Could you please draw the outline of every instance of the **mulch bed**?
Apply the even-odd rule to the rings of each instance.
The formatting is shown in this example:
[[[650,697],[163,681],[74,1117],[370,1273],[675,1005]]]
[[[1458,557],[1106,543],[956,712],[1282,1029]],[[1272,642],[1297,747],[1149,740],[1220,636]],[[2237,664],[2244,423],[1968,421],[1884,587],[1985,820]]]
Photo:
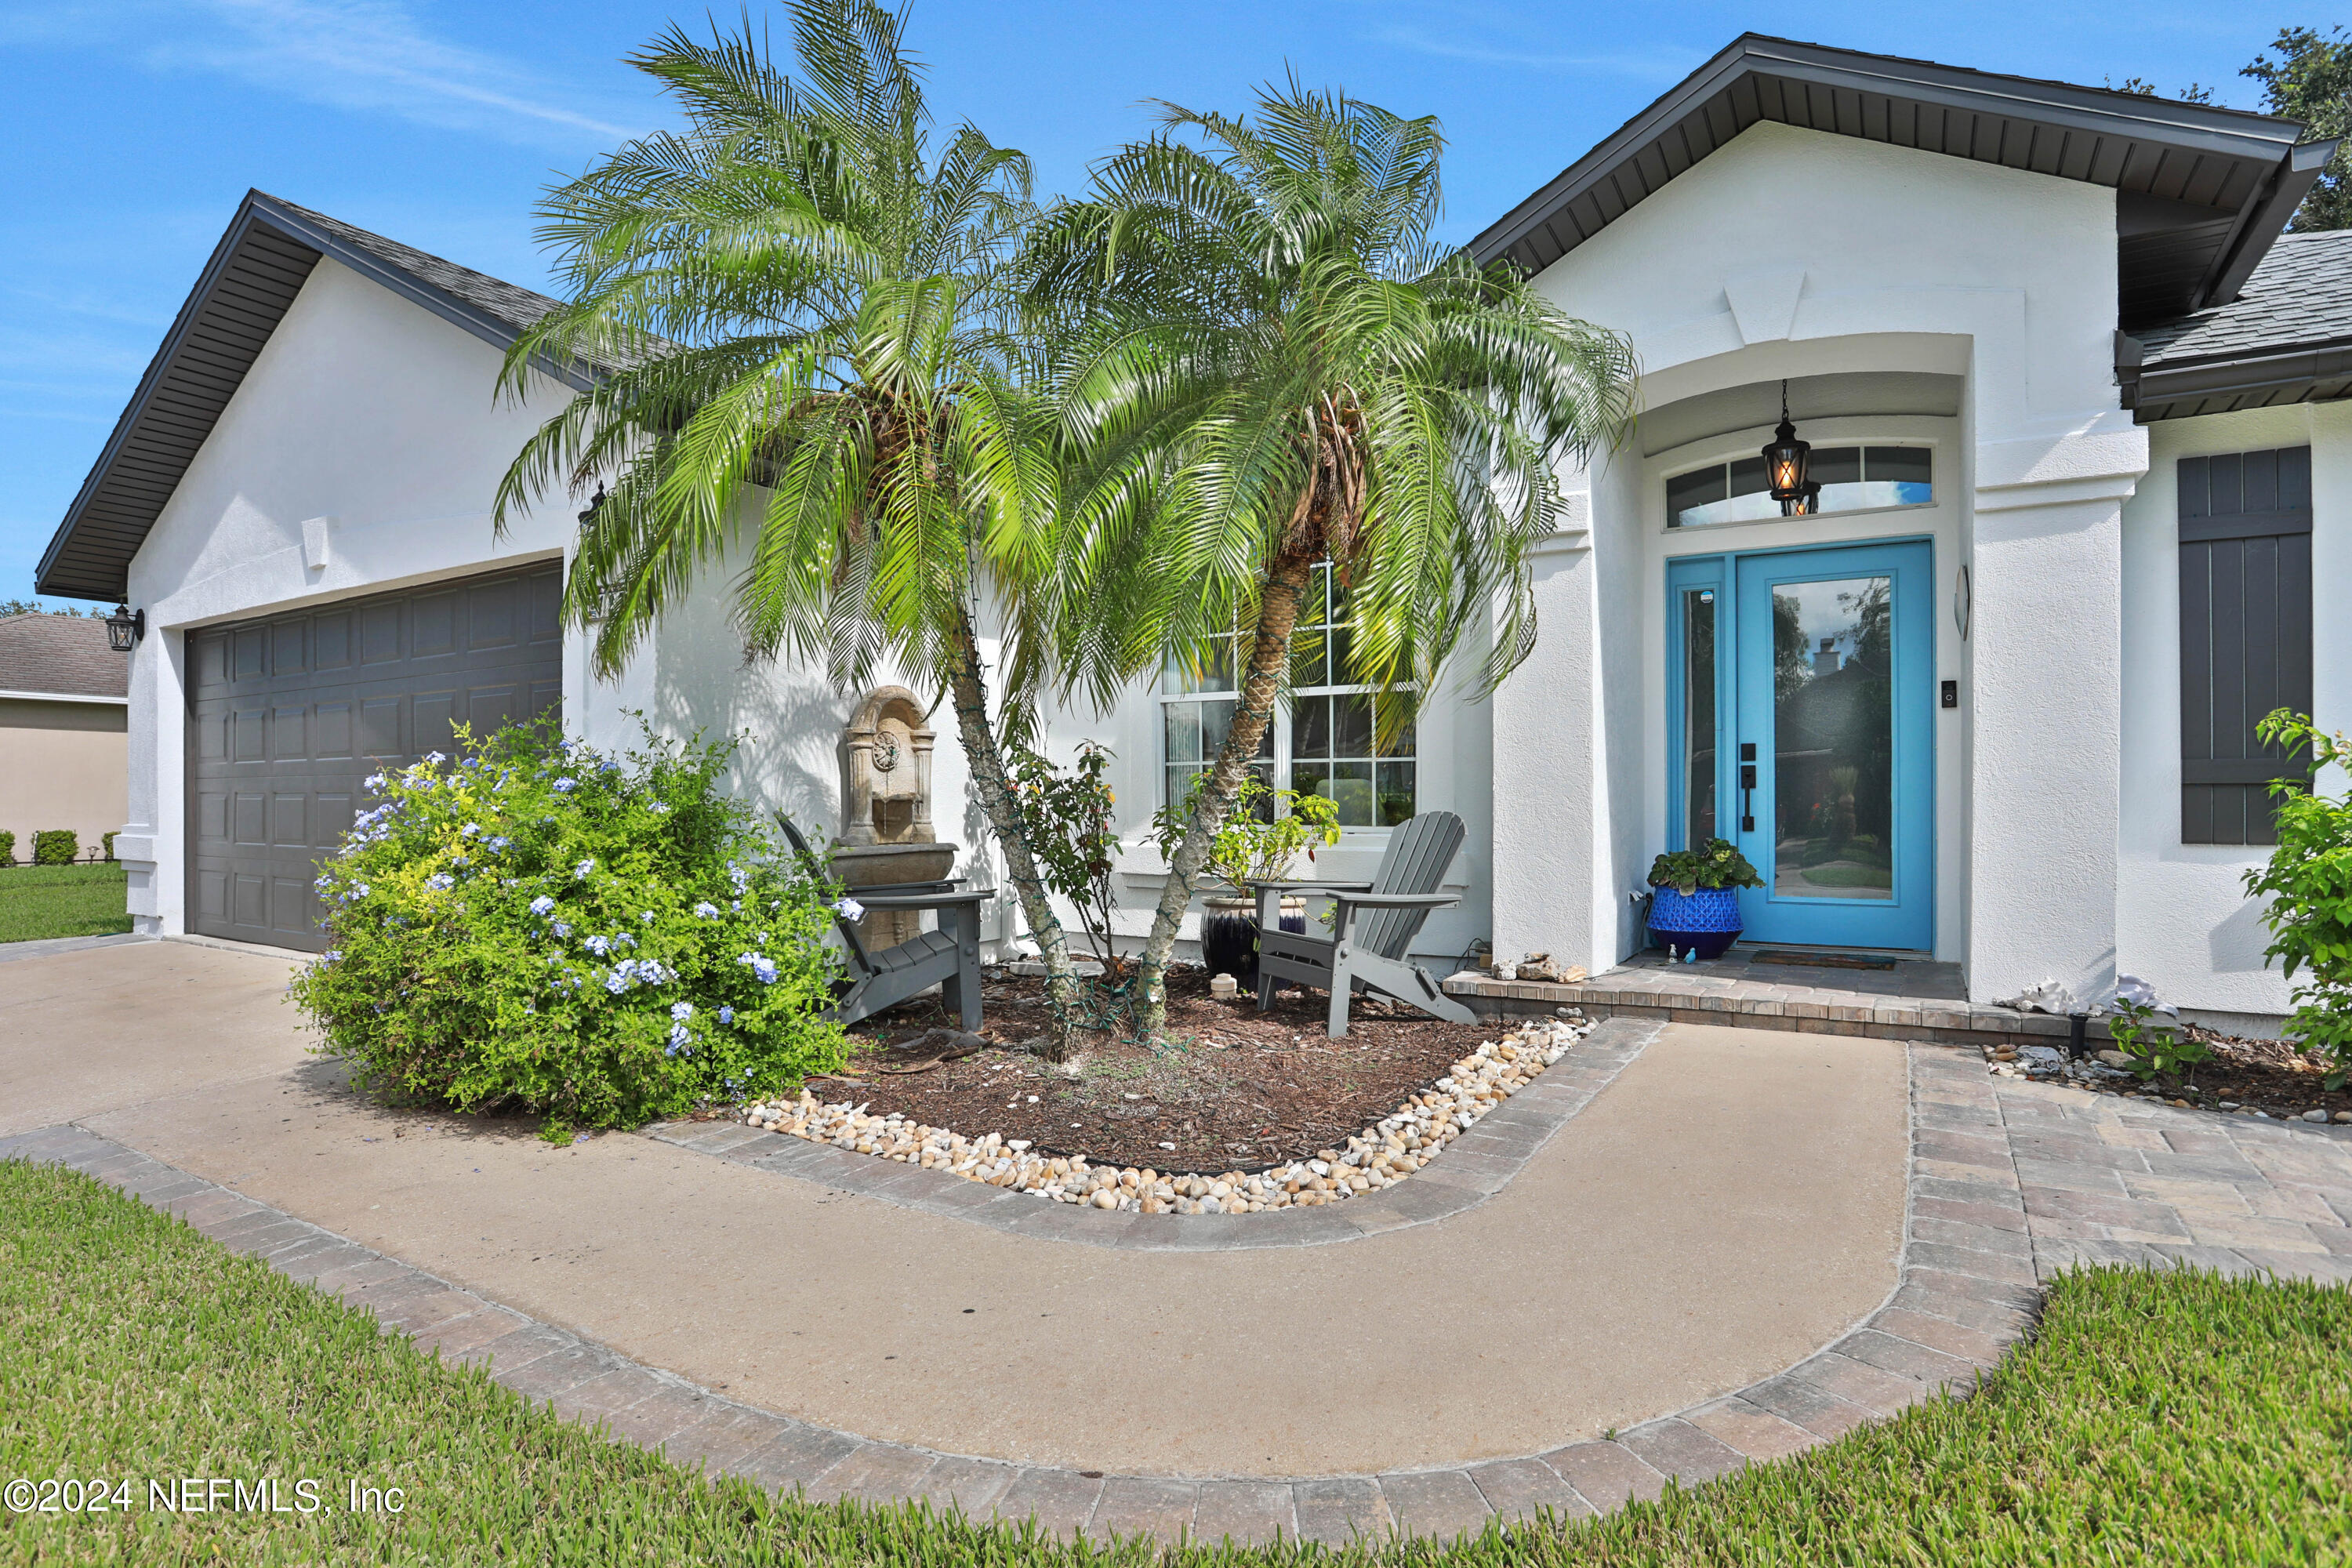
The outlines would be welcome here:
[[[2177,1097],[2209,1105],[2226,1100],[2266,1111],[2274,1116],[2298,1116],[2310,1110],[2324,1109],[2333,1117],[2336,1112],[2352,1110],[2352,1089],[2330,1092],[2321,1087],[2328,1068],[2282,1041],[2242,1039],[2190,1025],[2184,1032],[2213,1048],[2214,1058],[2184,1076],[2194,1081],[2194,1094],[2176,1080],[2158,1079],[2157,1084]]]
[[[1081,1037],[1074,1077],[1021,1047],[1045,1029],[1042,981],[992,973],[983,990],[982,1048],[911,1071],[889,1071],[938,1057],[953,1026],[934,1000],[910,1004],[862,1024],[854,1033],[865,1043],[847,1075],[811,1079],[808,1088],[824,1102],[851,1100],[877,1114],[894,1112],[970,1136],[995,1131],[1050,1155],[1083,1154],[1095,1164],[1248,1173],[1339,1146],[1428,1087],[1462,1058],[1500,1033],[1493,1025],[1453,1025],[1358,998],[1346,1039],[1326,1038],[1324,994],[1307,991],[1260,1015],[1250,994],[1226,1002],[1211,997],[1206,972],[1192,967],[1170,973],[1170,1041],[1160,1054],[1105,1033]]]
[[[2184,1073],[2139,1083],[2128,1079],[2107,1079],[2099,1085],[2115,1092],[2168,1101],[2181,1100],[2203,1109],[2218,1109],[2224,1104],[2265,1111],[2273,1117],[2295,1120],[2313,1109],[2327,1111],[2331,1122],[2338,1112],[2352,1112],[2352,1086],[2330,1092],[2322,1086],[2330,1068],[2322,1059],[2298,1052],[2291,1044],[2276,1040],[2251,1039],[2226,1035],[2197,1025],[2186,1025],[2182,1031],[2212,1049],[2212,1058]]]

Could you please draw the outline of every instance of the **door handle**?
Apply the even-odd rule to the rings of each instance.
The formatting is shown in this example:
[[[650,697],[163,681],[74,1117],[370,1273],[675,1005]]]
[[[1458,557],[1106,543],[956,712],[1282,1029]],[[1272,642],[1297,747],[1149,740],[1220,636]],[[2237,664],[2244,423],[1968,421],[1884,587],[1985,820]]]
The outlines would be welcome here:
[[[1755,832],[1755,820],[1752,809],[1752,795],[1758,783],[1758,769],[1753,760],[1756,755],[1756,744],[1743,742],[1740,746],[1739,786],[1742,792],[1741,832],[1748,833]]]

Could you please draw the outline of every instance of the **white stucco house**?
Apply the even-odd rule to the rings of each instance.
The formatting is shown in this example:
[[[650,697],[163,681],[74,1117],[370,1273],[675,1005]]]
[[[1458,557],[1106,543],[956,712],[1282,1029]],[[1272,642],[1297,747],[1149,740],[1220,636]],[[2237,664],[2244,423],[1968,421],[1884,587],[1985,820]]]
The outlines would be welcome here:
[[[2333,148],[2270,116],[1748,37],[1741,38],[1476,237],[1475,256],[1518,266],[1572,313],[1630,334],[1643,364],[1639,426],[1606,459],[1561,477],[1574,525],[1538,547],[1536,651],[1491,701],[1427,692],[1406,753],[1376,755],[1344,671],[1305,672],[1271,742],[1277,780],[1333,795],[1349,822],[1325,875],[1364,875],[1394,821],[1432,807],[1462,815],[1470,837],[1449,880],[1463,902],[1425,927],[1419,948],[1443,961],[1480,940],[1603,972],[1645,942],[1635,899],[1653,855],[1717,833],[1738,842],[1769,882],[1742,899],[1748,934],[1773,944],[1913,952],[1956,964],[1980,1002],[2051,977],[2089,994],[2127,971],[2194,1014],[2275,1021],[2288,1003],[2240,881],[2269,837],[2254,720],[2283,704],[2343,726],[2352,658],[2352,235],[2281,233]],[[538,515],[494,541],[488,506],[505,465],[564,387],[526,409],[492,403],[500,351],[547,300],[257,192],[243,205],[41,563],[41,592],[122,599],[148,616],[131,680],[129,820],[118,843],[142,929],[314,946],[308,862],[340,834],[368,757],[414,755],[449,715],[484,721],[562,700],[566,724],[597,744],[627,742],[638,710],[667,729],[750,730],[738,786],[837,831],[842,725],[858,701],[806,671],[742,661],[717,595],[667,624],[622,680],[599,684],[553,612],[573,518]],[[1100,713],[1055,714],[1053,740],[1108,744],[1134,837],[1123,877],[1139,926],[1160,880],[1142,826],[1220,731],[1231,696],[1175,679]],[[1821,489],[1794,516],[1766,496],[1762,463],[1785,405]],[[950,726],[940,725],[932,787],[940,837],[983,843]]]

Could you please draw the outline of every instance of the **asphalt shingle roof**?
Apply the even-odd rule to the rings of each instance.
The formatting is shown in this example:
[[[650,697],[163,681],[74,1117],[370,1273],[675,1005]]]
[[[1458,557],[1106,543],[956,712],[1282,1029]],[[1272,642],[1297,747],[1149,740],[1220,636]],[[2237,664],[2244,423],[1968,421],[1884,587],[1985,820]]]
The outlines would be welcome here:
[[[129,656],[111,650],[104,619],[30,611],[0,617],[0,691],[26,691],[69,696],[122,698],[128,691]]]
[[[560,304],[556,300],[468,268],[292,203],[272,197],[279,205],[340,239],[432,288],[467,303],[520,331],[532,326]]]
[[[2352,230],[2284,235],[2250,277],[2242,295],[2231,303],[2142,329],[2133,334],[2144,347],[2143,366],[2151,370],[2200,361],[2265,354],[2352,339]]]

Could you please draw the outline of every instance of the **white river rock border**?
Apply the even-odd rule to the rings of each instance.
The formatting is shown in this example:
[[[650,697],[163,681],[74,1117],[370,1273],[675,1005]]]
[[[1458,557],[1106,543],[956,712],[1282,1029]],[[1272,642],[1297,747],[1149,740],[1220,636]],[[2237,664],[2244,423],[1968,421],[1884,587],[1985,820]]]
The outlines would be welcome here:
[[[865,1103],[821,1101],[805,1089],[796,1101],[764,1101],[745,1108],[740,1118],[748,1126],[1066,1204],[1128,1213],[1196,1215],[1261,1213],[1325,1205],[1395,1186],[1421,1170],[1484,1116],[1530,1085],[1595,1026],[1580,1018],[1527,1019],[1455,1062],[1433,1085],[1336,1148],[1256,1173],[1161,1173],[1150,1167],[1095,1165],[1085,1155],[1054,1156],[1034,1153],[1032,1142],[989,1131],[975,1137],[919,1121],[901,1113],[868,1115]]]

